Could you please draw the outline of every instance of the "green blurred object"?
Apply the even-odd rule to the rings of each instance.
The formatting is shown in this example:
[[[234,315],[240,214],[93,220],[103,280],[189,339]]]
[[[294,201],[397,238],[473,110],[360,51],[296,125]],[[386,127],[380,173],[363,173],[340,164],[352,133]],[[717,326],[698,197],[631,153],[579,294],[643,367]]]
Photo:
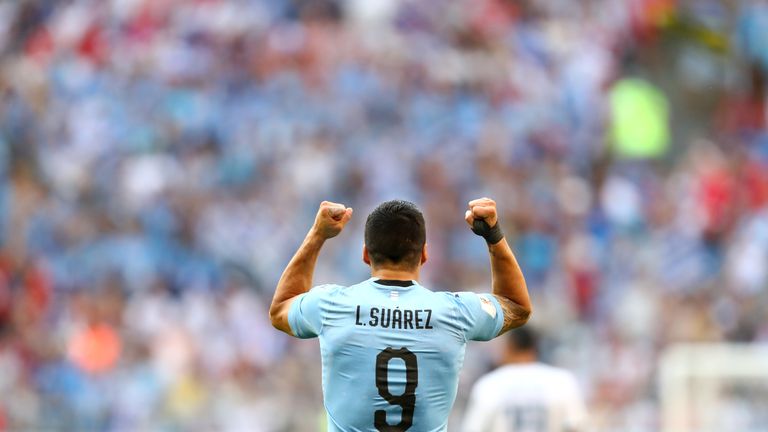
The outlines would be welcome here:
[[[669,146],[669,112],[667,99],[661,91],[649,82],[636,78],[624,78],[617,81],[611,89],[609,96],[612,121],[610,132],[612,139],[611,145],[616,156],[623,158],[657,158],[666,154]]]

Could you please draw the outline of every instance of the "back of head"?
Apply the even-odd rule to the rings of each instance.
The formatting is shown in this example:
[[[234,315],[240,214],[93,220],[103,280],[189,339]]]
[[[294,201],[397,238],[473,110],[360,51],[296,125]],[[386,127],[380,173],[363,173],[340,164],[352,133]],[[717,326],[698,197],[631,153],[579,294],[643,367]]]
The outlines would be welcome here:
[[[424,218],[420,210],[411,202],[400,200],[391,200],[383,203],[373,210],[366,220],[365,231],[365,244],[373,267],[413,268],[419,265],[423,247],[426,241],[426,231]]]
[[[507,338],[507,350],[512,354],[536,354],[538,349],[538,337],[536,331],[529,326],[523,326],[509,331]]]

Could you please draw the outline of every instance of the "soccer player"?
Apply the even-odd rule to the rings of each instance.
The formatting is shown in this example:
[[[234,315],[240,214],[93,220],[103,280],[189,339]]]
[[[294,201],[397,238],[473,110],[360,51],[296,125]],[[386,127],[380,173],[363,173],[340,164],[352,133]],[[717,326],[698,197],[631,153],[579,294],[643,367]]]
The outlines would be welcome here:
[[[474,386],[465,416],[463,432],[567,432],[583,430],[586,414],[583,400],[574,375],[567,370],[546,365],[538,361],[536,335],[528,326],[509,332],[504,360],[505,365],[481,378]]]
[[[401,431],[430,432],[445,431],[449,413],[456,395],[459,374],[467,340],[489,340],[526,322],[531,312],[531,304],[522,272],[498,225],[495,201],[487,198],[470,201],[464,218],[475,233],[485,238],[488,245],[492,274],[492,294],[434,292],[419,284],[420,269],[428,259],[424,217],[414,204],[403,201],[388,201],[378,206],[367,218],[362,258],[371,268],[371,278],[353,286],[323,285],[311,289],[314,267],[324,242],[340,233],[352,216],[352,209],[336,203],[321,202],[314,224],[279,280],[270,310],[271,322],[276,328],[299,338],[320,337],[323,391],[329,431]]]

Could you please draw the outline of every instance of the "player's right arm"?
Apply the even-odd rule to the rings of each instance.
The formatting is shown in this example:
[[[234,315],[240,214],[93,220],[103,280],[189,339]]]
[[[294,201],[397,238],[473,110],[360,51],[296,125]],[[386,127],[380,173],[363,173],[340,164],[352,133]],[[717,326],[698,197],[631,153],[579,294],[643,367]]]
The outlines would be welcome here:
[[[325,241],[339,234],[352,216],[352,209],[339,204],[323,201],[320,206],[313,225],[299,248],[285,269],[277,285],[269,311],[271,323],[276,328],[292,336],[296,336],[289,323],[289,314],[292,304],[297,297],[309,291],[312,286],[313,272],[321,249]]]
[[[491,230],[497,228],[498,220],[496,202],[489,198],[481,198],[468,202],[469,208],[466,212],[465,219],[476,234],[483,236],[487,239],[492,273],[492,293],[498,302],[503,312],[503,323],[498,335],[502,334],[511,329],[524,325],[528,320],[532,312],[532,306],[524,276],[506,239],[502,237],[498,239],[500,232],[491,234]],[[485,222],[485,226],[475,225],[478,221]],[[481,228],[480,233],[477,228]]]

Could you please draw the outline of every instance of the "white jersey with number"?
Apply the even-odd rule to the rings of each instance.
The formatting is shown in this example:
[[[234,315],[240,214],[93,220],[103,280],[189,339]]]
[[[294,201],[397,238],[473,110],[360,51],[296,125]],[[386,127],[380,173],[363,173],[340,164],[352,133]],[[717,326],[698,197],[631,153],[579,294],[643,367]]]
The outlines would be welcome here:
[[[584,402],[575,377],[569,371],[540,363],[524,363],[504,366],[482,377],[474,386],[464,418],[463,432],[562,432],[582,429],[586,418]]]

